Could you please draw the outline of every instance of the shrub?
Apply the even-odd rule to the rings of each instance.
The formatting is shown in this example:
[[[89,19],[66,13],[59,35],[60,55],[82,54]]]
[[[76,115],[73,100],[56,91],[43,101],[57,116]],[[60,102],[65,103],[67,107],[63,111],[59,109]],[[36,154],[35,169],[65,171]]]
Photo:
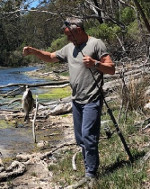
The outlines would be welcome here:
[[[140,34],[138,22],[137,21],[133,21],[135,22],[130,23],[127,28],[128,32],[127,33],[127,37],[126,35],[127,38],[135,40],[137,42],[141,41],[142,39]]]
[[[66,38],[67,37],[63,36],[62,37],[55,40],[51,43],[51,45],[47,50],[47,51],[52,52],[53,52],[61,48],[68,43]]]
[[[110,26],[108,24],[104,23],[103,24],[96,26],[98,27],[93,27],[88,30],[87,33],[92,36],[103,39],[103,40],[107,40],[108,43],[110,43],[114,40],[116,39],[116,33],[118,36],[121,32],[121,28],[120,27],[116,25]]]
[[[121,21],[122,22],[126,25],[127,25],[134,21],[135,19],[135,11],[132,9],[128,7],[127,7],[123,9],[122,10],[120,16],[121,14],[121,19],[120,17]]]
[[[127,86],[126,85],[127,89],[125,92],[126,93],[121,94],[121,98],[123,98],[124,104],[126,107],[128,104],[128,109],[132,111],[135,110],[143,110],[144,105],[145,105],[148,100],[148,95],[145,93],[149,82],[149,78],[147,77],[143,77],[139,80],[135,80],[134,78],[130,78],[130,80]]]

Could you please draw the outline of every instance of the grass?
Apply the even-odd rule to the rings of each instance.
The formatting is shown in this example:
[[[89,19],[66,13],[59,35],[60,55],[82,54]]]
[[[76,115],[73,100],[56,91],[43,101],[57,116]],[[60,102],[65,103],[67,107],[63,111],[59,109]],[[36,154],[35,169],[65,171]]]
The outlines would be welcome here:
[[[98,181],[97,185],[95,185],[95,189],[140,189],[144,188],[144,184],[149,181],[148,175],[147,173],[150,168],[150,166],[147,161],[143,164],[141,164],[141,160],[144,156],[149,149],[143,145],[149,141],[149,137],[141,132],[139,128],[135,127],[135,121],[139,119],[139,115],[131,111],[125,124],[123,117],[120,121],[119,126],[126,141],[134,158],[134,162],[132,165],[130,162],[128,156],[118,135],[116,131],[110,139],[103,139],[105,135],[105,132],[103,128],[101,130],[101,135],[102,139],[100,139],[99,147],[100,159],[100,163]],[[77,166],[78,170],[73,172],[71,163],[74,152],[73,150],[69,150],[64,152],[62,150],[63,157],[58,161],[57,165],[50,165],[49,170],[53,172],[53,182],[58,184],[63,187],[70,185],[77,182],[84,176],[84,167],[81,153],[78,153],[77,158]],[[103,111],[102,120],[110,119],[108,114]],[[115,110],[115,116],[119,112],[119,108]],[[111,131],[114,130],[113,124],[110,124]]]
[[[118,95],[119,93],[122,100],[123,98],[123,103],[126,108],[128,103],[128,109],[132,111],[135,110],[143,110],[144,105],[148,102],[149,98],[149,95],[145,93],[149,84],[150,76],[148,75],[144,76],[142,75],[138,80],[131,77],[130,78],[128,83],[122,92],[120,91],[118,91]]]
[[[144,145],[149,143],[149,133],[145,133],[141,132],[140,127],[136,127],[136,122],[140,121],[146,117],[138,112],[136,112],[136,108],[140,109],[147,98],[144,94],[145,88],[145,83],[142,81],[142,85],[136,84],[133,80],[128,87],[130,93],[125,94],[129,98],[124,101],[129,100],[130,106],[128,110],[127,120],[125,114],[122,114],[119,121],[119,126],[126,141],[134,158],[134,162],[132,165],[130,162],[127,154],[116,131],[110,139],[103,139],[107,137],[103,128],[101,128],[101,137],[99,145],[100,162],[100,166],[98,172],[98,182],[93,189],[145,189],[146,183],[149,183],[149,176],[150,164],[148,161],[144,163],[141,161],[144,156],[149,150],[148,145]],[[47,167],[53,174],[53,180],[54,186],[58,185],[64,188],[69,185],[73,184],[79,181],[84,175],[84,166],[81,152],[78,153],[76,163],[77,167],[77,171],[72,171],[72,157],[75,152],[73,148],[68,149],[60,152],[61,156],[57,160],[57,164],[51,164]],[[69,86],[64,88],[58,88],[50,89],[48,93],[39,95],[39,100],[43,99],[54,100],[66,97],[71,95],[71,90]],[[117,120],[119,113],[119,109],[118,104],[120,104],[116,101],[108,103],[110,107],[113,111],[113,114]],[[106,107],[104,104],[102,116],[102,120],[111,120],[109,115],[107,112]],[[109,126],[111,131],[115,130],[114,126],[111,121],[108,126]],[[36,177],[36,173],[33,172],[32,175]],[[140,101],[139,106],[137,106],[137,101]],[[140,88],[140,91],[136,90]]]
[[[58,88],[50,89],[50,92],[49,93],[39,94],[39,96],[38,96],[40,100],[42,99],[46,100],[46,99],[50,100],[54,100],[66,97],[71,95],[71,90],[69,86],[62,88]]]
[[[146,171],[144,169],[140,170],[140,167],[136,166],[130,166],[127,164],[123,164],[125,165],[121,168],[116,169],[116,170],[111,173],[107,173],[104,177],[103,176],[99,184],[100,188],[103,189],[132,189],[136,188],[141,189],[143,184],[143,180],[144,182],[146,178]]]

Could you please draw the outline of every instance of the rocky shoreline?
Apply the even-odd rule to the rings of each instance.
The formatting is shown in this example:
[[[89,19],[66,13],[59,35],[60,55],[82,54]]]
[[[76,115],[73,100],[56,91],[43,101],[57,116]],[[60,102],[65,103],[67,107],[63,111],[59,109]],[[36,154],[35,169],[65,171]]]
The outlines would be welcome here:
[[[72,114],[68,114],[68,115],[64,117],[62,116],[51,116],[45,121],[44,126],[48,125],[51,127],[56,127],[61,129],[62,131],[61,135],[62,140],[54,146],[50,146],[47,141],[38,141],[37,145],[41,152],[37,152],[29,154],[18,154],[16,157],[15,161],[13,161],[10,165],[6,167],[1,161],[1,163],[0,182],[1,180],[0,187],[2,189],[7,189],[11,188],[16,189],[41,189],[39,188],[46,189],[56,189],[61,187],[55,185],[57,184],[52,182],[53,173],[48,170],[48,166],[53,163],[57,161],[56,154],[59,153],[59,155],[63,157],[63,156],[64,155],[59,152],[68,148],[76,149],[76,148],[73,131],[72,116]],[[16,166],[14,167],[13,168],[13,164],[16,163]],[[20,171],[20,167],[22,167],[21,173]],[[11,170],[10,172],[10,166],[12,166]]]
[[[22,173],[18,174],[14,171],[14,175],[9,177],[4,182],[1,178],[0,188],[5,189],[13,188],[14,189],[24,189],[22,188],[29,189],[64,189],[59,183],[53,183],[53,171],[50,171],[48,168],[50,165],[58,163],[60,159],[64,157],[64,153],[68,148],[75,152],[78,150],[75,143],[73,129],[72,115],[70,112],[69,114],[65,114],[65,116],[61,115],[54,116],[50,115],[43,122],[39,121],[38,127],[37,129],[53,128],[58,127],[56,128],[61,128],[61,137],[59,134],[57,138],[62,139],[56,145],[52,144],[44,140],[38,141],[37,145],[40,151],[29,154],[18,154],[15,159],[17,167],[22,167]],[[118,97],[112,95],[112,91],[116,89],[116,83],[120,85],[120,82],[117,73],[114,77],[114,81],[109,81],[109,76],[104,79],[108,79],[108,82],[105,82],[104,89],[108,94],[109,92],[109,97],[106,96],[106,100],[108,101]],[[10,172],[9,164],[7,167],[3,166],[3,161],[1,167],[2,172],[0,174],[0,178],[4,177],[4,173]],[[48,76],[52,73],[45,72],[41,73],[41,71],[31,73],[33,77],[34,74],[43,76],[42,77]],[[149,128],[148,130],[145,131],[149,133]],[[125,77],[131,77],[128,75]],[[139,127],[142,125],[139,123]]]
[[[70,113],[64,116],[60,115],[55,116],[49,115],[43,120],[38,119],[36,122],[36,130],[40,131],[44,129],[55,129],[55,128],[59,129],[60,133],[53,133],[49,136],[48,136],[37,142],[36,146],[37,150],[36,152],[32,152],[28,154],[24,153],[17,154],[13,160],[8,163],[3,162],[3,157],[1,158],[0,169],[0,189],[11,189],[9,188],[17,189],[41,189],[39,188],[46,189],[55,189],[60,187],[55,185],[57,184],[52,182],[53,173],[48,170],[48,166],[54,163],[54,158],[56,160],[55,156],[60,150],[64,150],[68,148],[68,146],[72,148],[76,148],[73,131],[72,114]],[[51,77],[53,81],[54,80],[58,80],[58,75],[52,72],[45,73],[43,70],[40,69],[35,71],[25,73],[33,77],[36,76],[43,78],[47,78]],[[59,76],[59,80],[64,80],[68,78],[68,77]],[[40,110],[40,115],[45,114],[44,110]],[[51,143],[53,137],[54,141],[56,137],[57,141],[55,144],[52,141]],[[16,117],[18,113],[17,111]]]

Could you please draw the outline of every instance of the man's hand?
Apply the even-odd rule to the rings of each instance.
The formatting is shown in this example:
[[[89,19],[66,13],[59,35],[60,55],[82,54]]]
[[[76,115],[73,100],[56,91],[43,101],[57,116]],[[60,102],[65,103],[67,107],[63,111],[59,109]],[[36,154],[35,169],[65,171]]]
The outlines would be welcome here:
[[[83,58],[83,62],[86,67],[89,68],[93,67],[95,63],[95,60],[89,56],[84,56]]]
[[[23,50],[23,55],[26,56],[31,54],[31,47],[27,46],[28,47],[24,47]]]
[[[105,74],[107,74],[114,75],[115,73],[115,64],[113,63],[111,58],[110,55],[104,55],[104,57],[103,55],[99,61],[94,59],[93,58],[89,56],[85,56],[83,57],[83,61],[84,65],[88,68],[96,67],[96,69]],[[98,65],[94,64],[97,62],[98,62]]]

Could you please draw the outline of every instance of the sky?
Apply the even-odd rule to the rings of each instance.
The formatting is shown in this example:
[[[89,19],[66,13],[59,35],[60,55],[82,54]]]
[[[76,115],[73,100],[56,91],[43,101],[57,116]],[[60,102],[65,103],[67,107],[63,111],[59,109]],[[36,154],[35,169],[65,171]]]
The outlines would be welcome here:
[[[39,1],[37,0],[35,1],[29,5],[31,6],[29,7],[36,7],[39,3]]]

